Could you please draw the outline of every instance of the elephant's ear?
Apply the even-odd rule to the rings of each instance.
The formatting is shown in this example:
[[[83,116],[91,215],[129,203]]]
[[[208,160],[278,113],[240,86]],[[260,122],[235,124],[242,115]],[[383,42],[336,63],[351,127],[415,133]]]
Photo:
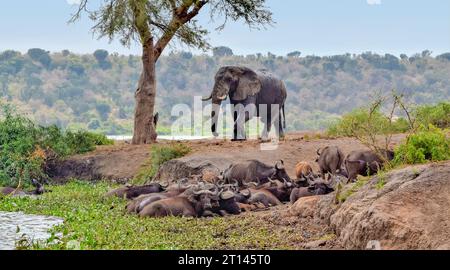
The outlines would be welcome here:
[[[261,83],[259,79],[257,74],[253,71],[249,69],[245,69],[240,77],[239,76],[238,84],[235,91],[232,96],[233,100],[240,101],[244,100],[251,96],[255,95],[259,93],[261,89]]]

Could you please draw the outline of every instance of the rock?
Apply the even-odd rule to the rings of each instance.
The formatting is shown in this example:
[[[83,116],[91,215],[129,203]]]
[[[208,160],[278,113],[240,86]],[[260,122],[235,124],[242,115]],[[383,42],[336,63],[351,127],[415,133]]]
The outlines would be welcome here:
[[[301,198],[295,203],[291,206],[289,210],[289,214],[293,216],[297,216],[303,218],[309,217],[313,217],[317,207],[320,197],[318,196],[313,196],[311,197],[307,197]]]
[[[367,242],[366,250],[379,250],[383,249],[381,247],[381,243],[378,241],[374,240]]]
[[[309,249],[316,249],[320,247],[325,245],[327,242],[327,240],[318,240],[316,241],[310,242],[305,244],[304,247],[304,248]]]
[[[386,183],[381,189],[379,184],[380,178],[376,176],[352,195],[341,206],[333,206],[333,196],[325,196],[318,201],[315,217],[326,221],[335,232],[344,248],[349,249],[366,249],[369,242],[378,241],[382,249],[401,249],[450,249],[450,220],[450,162],[424,165],[394,171],[384,175],[382,181]]]
[[[213,179],[215,174],[217,176],[231,164],[231,161],[227,161],[223,159],[210,159],[206,160],[202,157],[186,157],[183,158],[172,160],[165,163],[161,166],[154,180],[158,182],[165,182],[167,181],[172,182],[184,178],[189,178],[194,175],[205,176],[209,178],[204,181]]]

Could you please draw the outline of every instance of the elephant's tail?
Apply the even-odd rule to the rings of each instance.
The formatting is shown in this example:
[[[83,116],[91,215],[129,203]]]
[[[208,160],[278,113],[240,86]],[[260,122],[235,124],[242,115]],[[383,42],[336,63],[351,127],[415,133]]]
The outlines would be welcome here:
[[[283,127],[285,131],[286,129],[286,120],[285,109],[285,105],[284,103],[282,107],[283,113]]]

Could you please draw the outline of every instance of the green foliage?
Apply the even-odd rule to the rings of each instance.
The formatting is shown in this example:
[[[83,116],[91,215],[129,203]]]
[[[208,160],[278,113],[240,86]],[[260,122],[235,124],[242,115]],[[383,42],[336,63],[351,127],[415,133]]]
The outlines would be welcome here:
[[[375,184],[376,189],[380,190],[383,189],[386,184],[386,171],[382,170],[380,170],[377,174],[378,182],[377,180],[376,186]]]
[[[369,120],[370,115],[369,111],[365,108],[360,108],[342,116],[342,118],[330,125],[327,131],[327,135],[336,137],[343,136],[351,137],[355,134],[361,134],[367,131],[367,127]],[[404,133],[409,130],[409,124],[404,118],[400,118],[391,124],[388,117],[379,111],[375,111],[371,117],[371,121],[374,134]]]
[[[39,199],[6,197],[1,199],[0,211],[23,212],[30,214],[46,215],[64,218],[64,223],[50,231],[54,236],[46,243],[41,244],[35,243],[21,246],[30,249],[40,249],[63,250],[70,249],[72,242],[79,243],[82,250],[179,250],[202,249],[206,250],[225,249],[297,249],[299,241],[303,239],[303,230],[288,230],[283,226],[275,226],[257,216],[249,215],[221,218],[200,219],[168,217],[164,218],[140,218],[134,215],[124,215],[123,210],[128,202],[114,198],[108,199],[101,198],[111,187],[107,184],[102,182],[94,184],[83,182],[72,181],[66,185],[54,186],[49,187],[53,192],[42,195]]]
[[[416,111],[418,124],[428,127],[430,124],[439,128],[450,128],[450,102],[442,102],[434,106],[430,105],[419,106]]]
[[[133,182],[141,184],[145,183],[151,180],[155,176],[159,169],[161,165],[168,161],[182,157],[190,153],[191,149],[187,146],[183,144],[179,143],[172,143],[168,145],[152,145],[151,150],[151,156],[143,168],[136,176]]]
[[[45,167],[46,161],[50,158],[61,158],[70,155],[83,153],[94,150],[96,145],[113,144],[103,135],[93,134],[86,131],[71,132],[71,131],[64,132],[59,128],[55,126],[44,127],[35,125],[32,121],[16,113],[12,107],[8,105],[3,105],[0,121],[0,185],[16,186],[20,184],[26,186],[30,184],[30,180],[34,178],[37,179],[45,178]]]
[[[445,132],[437,128],[431,126],[427,129],[423,129],[414,134],[410,135],[407,139],[406,142],[397,147],[395,151],[395,155],[394,164],[400,165],[401,164],[421,164],[430,161],[435,162],[437,161],[450,160],[450,141]]]

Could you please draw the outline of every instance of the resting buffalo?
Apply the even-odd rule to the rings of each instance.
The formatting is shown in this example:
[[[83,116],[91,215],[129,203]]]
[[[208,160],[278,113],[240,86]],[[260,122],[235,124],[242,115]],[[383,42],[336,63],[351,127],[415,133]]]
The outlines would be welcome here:
[[[342,170],[342,166],[344,162],[344,155],[342,151],[338,147],[334,146],[328,146],[324,148],[316,150],[319,156],[316,160],[320,168],[320,173],[322,178],[325,179],[325,175],[328,174],[328,179],[330,179],[331,175],[335,175],[338,173],[344,174],[346,173]]]
[[[305,178],[310,175],[313,174],[313,170],[311,165],[307,162],[299,162],[296,166],[295,168],[296,174],[297,179],[300,179]]]
[[[23,190],[19,188],[15,188],[7,187],[0,188],[0,194],[2,195],[19,196],[40,195],[44,193],[45,191],[44,186],[38,181],[34,179],[31,180],[32,185],[36,188],[34,190],[30,192],[24,191]]]
[[[306,187],[294,188],[290,196],[290,202],[293,204],[298,200],[301,198],[306,197],[321,195],[325,195],[330,193],[334,191],[334,189],[330,187],[327,183],[320,181],[316,183],[315,183],[309,187]]]
[[[286,181],[282,182],[278,181],[274,181],[270,180],[270,185],[266,187],[267,183],[262,187],[258,187],[257,189],[261,190],[263,189],[268,191],[274,195],[279,201],[284,202],[289,202],[290,198],[290,195],[294,187],[294,185],[290,182]]]
[[[264,188],[250,188],[249,191],[251,192],[251,196],[248,200],[248,204],[252,204],[255,205],[261,204],[265,206],[266,207],[282,205],[282,203],[273,193],[268,190]]]
[[[219,196],[219,204],[217,207],[213,207],[211,211],[213,213],[218,214],[221,216],[226,216],[227,214],[236,215],[240,214],[241,212],[240,207],[237,201],[236,200],[236,196],[234,192],[228,190],[228,191],[221,192]]]
[[[269,182],[269,179],[278,180],[283,182],[286,181],[292,181],[286,172],[283,161],[276,162],[275,166],[270,166],[256,160],[250,160],[245,162],[231,165],[223,174],[223,177],[226,183],[233,183],[233,181],[237,181],[241,187],[248,183],[255,182],[258,184],[263,184]]]
[[[156,201],[157,201],[165,199],[172,197],[166,194],[162,193],[154,193],[150,194],[142,195],[128,203],[126,208],[128,213],[134,213],[138,214],[148,205]]]
[[[373,151],[368,150],[366,151],[354,151],[350,153],[347,157],[345,161],[345,165],[348,175],[349,182],[356,180],[358,175],[366,176],[375,174],[383,167],[385,162],[393,160],[394,156],[394,152],[390,151],[382,151],[380,155],[377,154]]]
[[[159,193],[165,191],[166,185],[165,187],[160,184],[156,183],[152,184],[151,184],[143,186],[125,186],[111,191],[106,194],[105,193],[105,197],[111,197],[115,196],[120,198],[124,198],[130,200],[134,199],[142,195],[154,193]]]
[[[195,217],[203,217],[206,210],[211,212],[214,207],[220,207],[217,203],[219,201],[218,197],[219,193],[217,189],[216,191],[204,190],[197,191],[195,190],[184,192],[181,196],[160,200],[152,203],[146,206],[139,214],[140,217],[159,217],[172,216]]]

